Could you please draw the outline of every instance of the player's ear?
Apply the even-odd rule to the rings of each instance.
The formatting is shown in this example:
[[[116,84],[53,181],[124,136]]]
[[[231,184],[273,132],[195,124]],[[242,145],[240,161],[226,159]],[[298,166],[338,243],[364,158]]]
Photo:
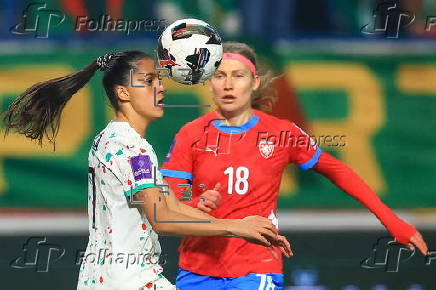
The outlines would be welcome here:
[[[130,96],[128,90],[125,86],[117,85],[114,89],[117,97],[121,102],[126,101],[130,101]]]
[[[260,77],[257,75],[255,75],[253,79],[254,79],[253,88],[253,90],[257,90],[259,88],[260,84],[261,80],[260,82]]]

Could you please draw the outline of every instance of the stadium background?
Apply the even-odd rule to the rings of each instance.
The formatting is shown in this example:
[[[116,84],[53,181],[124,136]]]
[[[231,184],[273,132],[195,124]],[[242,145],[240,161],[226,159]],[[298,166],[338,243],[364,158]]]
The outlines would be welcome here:
[[[191,17],[202,19],[217,27],[225,40],[243,41],[255,47],[262,61],[282,76],[275,82],[280,98],[272,114],[294,121],[315,136],[344,136],[344,147],[325,140],[321,147],[345,162],[361,175],[386,203],[404,218],[422,230],[430,248],[436,251],[435,184],[436,162],[434,126],[436,122],[436,55],[434,51],[434,33],[425,31],[426,17],[436,15],[435,6],[428,1],[397,1],[398,7],[417,16],[410,26],[400,25],[399,38],[386,38],[383,32],[378,35],[362,34],[361,27],[374,21],[373,17],[378,1],[317,0],[308,2],[283,0],[265,1],[199,1],[97,1],[79,0],[45,1],[46,8],[65,14],[65,19],[61,24],[49,26],[48,38],[35,38],[37,31],[19,35],[9,30],[22,20],[23,11],[31,1],[3,0],[0,5],[0,110],[5,111],[16,95],[35,82],[66,74],[84,67],[97,57],[109,51],[138,49],[153,53],[159,31],[111,32],[75,30],[76,18],[80,15],[95,19],[105,13],[118,20],[155,19],[167,24],[177,19]],[[87,241],[86,193],[87,175],[87,155],[93,136],[103,128],[112,115],[101,85],[101,73],[97,73],[90,83],[73,98],[64,112],[55,152],[49,144],[41,148],[16,134],[0,140],[0,265],[2,281],[1,289],[75,289],[79,266],[75,264],[77,251],[85,249]],[[432,277],[436,262],[426,267],[424,258],[417,254],[407,261],[401,261],[398,273],[387,273],[384,268],[366,269],[361,267],[360,262],[370,256],[374,242],[387,234],[377,220],[360,205],[316,173],[303,172],[290,165],[283,178],[279,204],[279,216],[281,228],[293,245],[295,257],[285,261],[285,284],[291,289],[435,289]],[[193,107],[189,108],[167,108],[165,117],[151,125],[147,136],[162,161],[174,135],[182,125],[204,113],[208,108]],[[30,237],[46,237],[46,243],[65,249],[65,253],[58,261],[51,261],[48,272],[39,272],[31,262],[34,250],[28,250],[26,259],[23,246]],[[166,80],[166,103],[171,104],[211,104],[209,91],[201,85],[186,87]],[[167,275],[174,282],[179,238],[163,237],[162,241],[167,261],[165,267]],[[21,256],[27,261],[19,267],[10,263]]]

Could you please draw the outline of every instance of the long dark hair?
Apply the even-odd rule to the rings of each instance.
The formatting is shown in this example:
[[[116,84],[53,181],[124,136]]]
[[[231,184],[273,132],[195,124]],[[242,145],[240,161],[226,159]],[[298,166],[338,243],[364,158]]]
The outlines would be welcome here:
[[[260,64],[256,56],[254,49],[244,43],[236,42],[223,42],[223,52],[236,53],[243,55],[247,58],[255,65],[257,73],[260,79],[260,84],[259,88],[252,93],[251,100],[252,100],[251,104],[252,108],[257,109],[264,111],[271,111],[273,106],[277,99],[277,93],[274,88],[273,83],[275,79],[271,70],[270,70],[264,65]]]
[[[147,54],[140,51],[126,51],[112,54],[106,54],[98,58],[81,70],[65,76],[34,84],[19,96],[8,108],[3,119],[5,130],[5,136],[12,130],[33,140],[37,140],[41,146],[45,135],[51,144],[55,145],[55,139],[59,130],[61,114],[65,106],[75,93],[87,84],[95,73],[97,69],[104,71],[103,84],[105,91],[111,105],[115,111],[119,111],[119,105],[117,96],[114,89],[115,85],[122,85],[127,86],[129,82],[129,74],[131,69],[136,69],[136,62],[141,59],[148,58],[152,58]]]

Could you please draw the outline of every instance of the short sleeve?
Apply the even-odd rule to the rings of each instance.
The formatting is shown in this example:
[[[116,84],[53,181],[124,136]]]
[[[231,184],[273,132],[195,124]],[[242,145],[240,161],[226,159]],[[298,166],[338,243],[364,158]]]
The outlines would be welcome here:
[[[162,177],[158,169],[158,162],[157,157],[151,145],[148,144],[145,140],[141,140],[141,142],[132,142],[133,144],[128,144],[128,141],[120,140],[114,140],[108,147],[108,151],[105,157],[106,165],[108,162],[112,166],[117,166],[116,171],[120,172],[120,176],[123,187],[124,195],[127,196],[133,195],[144,189],[152,187],[158,187],[163,184]]]
[[[192,144],[190,136],[185,127],[183,127],[176,135],[174,139],[167,155],[165,161],[162,166],[161,172],[164,177],[171,177],[185,179],[192,181]]]
[[[290,122],[290,129],[291,135],[289,139],[289,162],[297,164],[300,169],[306,170],[310,169],[314,167],[318,161],[322,151],[316,143],[316,141],[311,137],[302,129],[295,124]]]

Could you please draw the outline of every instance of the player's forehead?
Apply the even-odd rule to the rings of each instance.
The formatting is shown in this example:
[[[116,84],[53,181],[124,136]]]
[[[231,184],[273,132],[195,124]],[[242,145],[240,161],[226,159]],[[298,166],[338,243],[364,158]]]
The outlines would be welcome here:
[[[154,63],[153,59],[148,58],[144,58],[139,60],[136,62],[136,71],[137,73],[148,74],[156,74],[156,76],[158,72],[154,70]]]
[[[250,71],[247,65],[237,60],[231,59],[223,59],[221,62],[220,66],[217,68],[216,72],[221,73],[225,73],[244,72],[248,72]]]

